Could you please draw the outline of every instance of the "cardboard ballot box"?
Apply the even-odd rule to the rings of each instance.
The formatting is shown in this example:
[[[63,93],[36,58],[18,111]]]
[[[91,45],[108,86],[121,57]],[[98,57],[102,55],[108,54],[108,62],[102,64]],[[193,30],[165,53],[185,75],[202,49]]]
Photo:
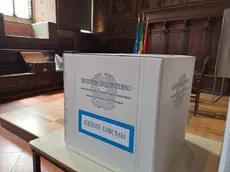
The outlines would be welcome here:
[[[187,121],[195,61],[195,57],[188,56],[166,55],[129,55],[121,54],[115,55],[103,54],[64,54],[64,61],[65,108],[65,137],[66,147],[79,153],[105,166],[114,171],[133,172],[165,172],[184,140]]]

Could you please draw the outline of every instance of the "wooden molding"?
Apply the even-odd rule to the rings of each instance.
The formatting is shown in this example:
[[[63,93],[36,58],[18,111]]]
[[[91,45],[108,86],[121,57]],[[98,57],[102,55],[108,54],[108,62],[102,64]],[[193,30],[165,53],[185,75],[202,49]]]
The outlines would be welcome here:
[[[176,21],[174,20],[186,20],[200,18],[221,17],[223,14],[224,9],[230,7],[230,1],[228,0],[212,0],[208,1],[196,2],[191,3],[175,5],[161,7],[153,9],[143,10],[141,11],[150,16],[150,23],[153,22]]]
[[[156,9],[144,10],[145,15],[149,15],[150,21],[150,53],[156,54],[160,53],[167,54],[178,54],[191,55],[196,57],[196,62],[195,71],[198,72],[200,71],[201,67],[206,56],[210,56],[212,60],[208,65],[207,72],[211,77],[205,75],[204,82],[205,82],[204,86],[203,91],[209,92],[212,91],[214,83],[214,74],[215,64],[217,57],[218,48],[220,35],[221,31],[222,20],[224,9],[230,7],[230,0],[210,0],[208,1],[196,2],[179,5],[175,5],[160,7]],[[229,81],[226,81],[224,87],[224,92],[228,91],[230,87],[229,85]],[[220,82],[221,78],[219,78],[217,86],[221,85]]]
[[[4,18],[2,13],[0,13],[0,37],[3,36],[5,36],[4,21]]]

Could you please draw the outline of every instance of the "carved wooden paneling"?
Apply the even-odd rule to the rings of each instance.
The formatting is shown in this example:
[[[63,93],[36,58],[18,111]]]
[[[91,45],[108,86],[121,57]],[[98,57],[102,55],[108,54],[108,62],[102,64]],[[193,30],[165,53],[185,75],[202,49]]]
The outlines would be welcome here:
[[[202,46],[204,39],[204,24],[205,20],[191,20],[189,23],[190,27],[189,28],[189,36],[188,53],[189,55],[196,56],[196,60],[198,61],[202,60],[201,53],[202,55]]]
[[[137,0],[112,0],[111,2],[110,0],[109,13],[110,13],[108,21],[108,29],[109,37],[112,38],[131,38],[129,37],[135,38],[136,29],[137,17]]]
[[[35,80],[37,80],[32,76],[28,76],[27,79],[27,85],[28,87],[32,87],[35,86],[35,82],[36,84]]]
[[[172,22],[168,24],[168,54],[183,54],[183,21],[178,21],[180,22]]]
[[[125,21],[127,18],[132,17],[136,17],[136,10],[137,0],[111,0],[110,3],[110,16],[112,20],[120,20]]]
[[[133,38],[135,37],[136,27],[136,19],[132,19],[130,20],[118,22],[114,22],[109,25],[109,32],[110,38],[116,38],[123,37],[121,38],[129,37],[133,37]]]
[[[147,14],[145,15],[150,14],[150,22],[161,22],[170,21],[185,20],[189,20],[199,18],[204,18],[217,17],[223,16],[223,13],[224,9],[230,7],[230,1],[228,0],[217,0],[215,1],[205,1],[193,3],[169,6],[162,7],[160,8],[156,8],[149,10],[145,10],[141,11],[146,13]]]
[[[6,86],[5,85],[5,78],[0,78],[0,90],[4,90]]]
[[[28,95],[36,93],[40,93],[44,91],[50,91],[56,89],[61,89],[63,84],[63,72],[60,71],[60,72],[36,74],[30,74],[10,75],[4,75],[0,76],[0,95],[1,93],[0,101],[3,100],[8,100],[9,97],[14,98],[18,98],[18,96],[23,95]]]
[[[18,83],[18,88],[22,88],[27,86],[27,82],[26,78],[22,78],[24,79],[19,79],[17,85]]]
[[[17,80],[12,78],[7,78],[6,81],[6,88],[10,89],[17,88]]]
[[[75,31],[76,26],[76,22],[77,18],[76,17],[76,13],[77,1],[75,0],[56,0],[56,6],[57,12],[56,10],[57,16],[57,25],[58,29],[66,30],[70,30]]]
[[[165,44],[166,46],[166,38],[165,33],[166,35],[166,29],[164,25],[164,23],[155,23],[151,26],[152,28],[151,27],[150,40],[150,53],[156,54],[160,54],[164,53],[166,49]]]
[[[150,53],[160,53],[181,54],[185,54],[192,55],[197,57],[195,67],[195,72],[200,72],[201,70],[204,59],[206,56],[210,56],[211,58],[208,65],[207,75],[205,75],[204,86],[204,91],[212,92],[214,83],[214,71],[216,62],[220,36],[221,30],[221,26],[223,14],[224,9],[230,7],[230,1],[224,0],[217,1],[205,1],[201,2],[189,3],[185,5],[175,5],[163,7],[156,9],[148,10],[144,11],[146,15],[150,16],[151,35],[150,33]],[[224,92],[228,92],[230,87],[228,84],[230,80],[226,80],[224,87]],[[221,82],[221,78],[217,78],[217,87],[218,93],[220,90]],[[161,28],[164,22],[164,29]],[[155,26],[159,26],[158,28]]]
[[[141,9],[145,9],[150,8],[150,4],[149,0],[142,0],[141,3]]]

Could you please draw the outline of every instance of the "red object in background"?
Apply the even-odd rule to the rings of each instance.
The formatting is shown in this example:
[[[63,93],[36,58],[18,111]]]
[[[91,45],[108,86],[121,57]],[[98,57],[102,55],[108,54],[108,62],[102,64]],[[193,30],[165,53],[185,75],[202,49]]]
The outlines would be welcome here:
[[[143,51],[142,52],[143,54],[147,54],[148,52],[149,44],[148,46],[149,42],[149,19],[147,19],[145,27],[144,43]]]
[[[6,35],[15,36],[21,36],[30,37],[34,37],[33,29],[31,24],[27,23],[19,23],[8,21],[4,21],[4,23],[5,31]]]

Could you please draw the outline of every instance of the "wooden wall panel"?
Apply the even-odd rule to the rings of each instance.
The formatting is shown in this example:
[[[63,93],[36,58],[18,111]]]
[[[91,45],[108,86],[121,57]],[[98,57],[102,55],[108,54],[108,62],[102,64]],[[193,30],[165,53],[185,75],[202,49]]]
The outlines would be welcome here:
[[[204,35],[204,21],[202,20],[194,20],[189,23],[190,24],[189,31],[189,36],[188,53],[189,55],[196,56],[196,60],[198,61],[201,61],[202,59],[201,55],[202,53],[202,46]]]
[[[120,21],[112,22],[109,26],[108,31],[109,29],[109,34],[110,38],[120,38],[135,37],[136,27],[136,20],[134,19],[130,19],[132,20],[129,20],[121,22]]]
[[[110,3],[110,16],[111,20],[117,20],[122,19],[123,21],[126,17],[126,19],[132,17],[136,16],[136,12],[137,2],[136,0],[111,0]]]
[[[183,54],[183,42],[184,44],[183,39],[183,21],[178,21],[180,22],[173,22],[168,24],[168,49],[167,53],[170,54]]]
[[[204,85],[204,90],[207,92],[212,92],[214,84],[214,73],[217,56],[218,49],[221,30],[222,21],[223,13],[224,9],[230,7],[230,1],[224,0],[219,0],[215,1],[206,1],[200,2],[190,3],[186,5],[176,5],[154,9],[144,11],[146,15],[150,15],[150,38],[151,42],[150,47],[150,53],[179,54],[186,54],[196,56],[195,72],[201,72],[203,62],[206,56],[210,56],[210,59],[207,72],[205,76]],[[224,92],[227,93],[230,89],[229,80],[226,80],[224,87]],[[217,78],[217,89],[219,93],[220,89],[222,78]],[[159,23],[164,23],[164,24],[160,26]],[[158,28],[155,26],[159,26]]]
[[[165,48],[166,42],[166,38],[164,28],[164,23],[156,23],[152,25],[150,36],[150,53],[157,54],[161,54],[165,52],[166,46]]]
[[[108,35],[110,39],[125,38],[135,38],[136,29],[137,17],[137,0],[111,0],[109,4],[109,10],[108,29]]]
[[[75,8],[74,13],[75,11],[75,27],[79,27],[83,30],[86,30],[91,31],[92,29],[92,21],[91,16],[92,18],[92,0],[74,0],[76,1],[76,5],[75,3],[73,4],[77,6]]]
[[[163,31],[155,31],[155,32],[153,31],[151,35],[151,52],[155,54],[162,54],[164,51],[164,46],[161,45],[165,45],[164,44],[165,37]]]
[[[0,91],[5,89],[6,85],[5,87],[5,78],[0,78]]]
[[[57,28],[61,30],[64,30],[75,31],[76,27],[76,23],[77,19],[76,15],[77,1],[75,0],[56,0],[56,10],[57,17],[56,15],[57,24]]]

